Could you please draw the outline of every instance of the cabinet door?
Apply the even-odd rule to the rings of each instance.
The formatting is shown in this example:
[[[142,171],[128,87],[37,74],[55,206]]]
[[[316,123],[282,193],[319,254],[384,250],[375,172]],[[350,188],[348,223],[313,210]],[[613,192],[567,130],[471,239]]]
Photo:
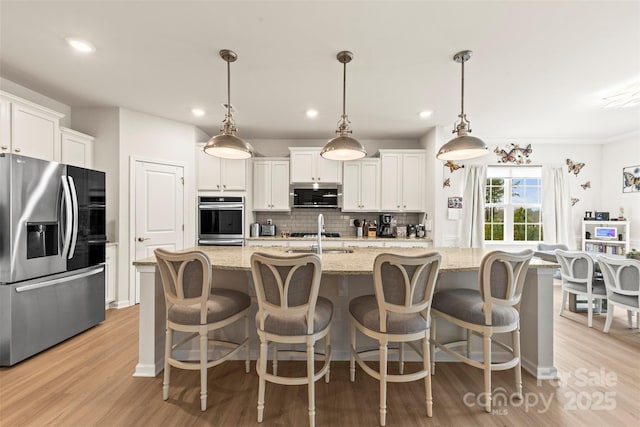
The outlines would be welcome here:
[[[381,209],[384,211],[398,211],[402,209],[401,203],[402,193],[402,184],[401,180],[402,172],[402,154],[385,154],[381,156]]]
[[[361,196],[360,195],[361,183],[360,183],[362,163],[355,161],[357,162],[344,162],[343,167],[343,204],[342,211],[358,211],[362,210]]]
[[[117,246],[110,245],[106,247],[105,256],[105,304],[108,304],[116,300],[115,291],[116,293],[117,263]]]
[[[292,183],[296,183],[315,182],[316,173],[315,168],[315,159],[318,154],[316,152],[308,151],[290,151],[290,179]]]
[[[51,161],[60,161],[60,156],[59,117],[53,116],[34,108],[16,103],[11,103],[11,146],[14,153]]]
[[[380,210],[380,162],[377,160],[369,160],[361,162],[360,194],[361,207],[365,210],[370,211],[376,211]]]
[[[93,168],[93,137],[69,130],[62,130],[61,135],[61,162],[63,163],[85,168]]]
[[[221,162],[221,178],[220,178],[223,191],[244,191],[246,188],[246,160],[222,159]]]
[[[316,171],[316,180],[321,183],[342,183],[342,173],[341,162],[335,160],[331,160],[323,158],[320,154],[321,150],[317,152],[316,157],[317,166]]]
[[[424,211],[425,190],[424,183],[424,171],[425,165],[424,154],[403,154],[402,173],[402,204],[401,208],[406,211],[415,211],[420,212]]]
[[[220,175],[221,159],[207,154],[203,150],[204,145],[199,143],[196,147],[197,186],[197,190],[222,191]]]
[[[271,208],[274,210],[290,210],[289,183],[289,161],[273,161],[271,168]]]
[[[11,135],[10,131],[11,127],[10,114],[11,103],[6,99],[0,97],[0,153],[7,153],[11,152]]]
[[[272,181],[271,179],[272,163],[268,161],[255,161],[253,165],[253,210],[271,210],[271,204]]]

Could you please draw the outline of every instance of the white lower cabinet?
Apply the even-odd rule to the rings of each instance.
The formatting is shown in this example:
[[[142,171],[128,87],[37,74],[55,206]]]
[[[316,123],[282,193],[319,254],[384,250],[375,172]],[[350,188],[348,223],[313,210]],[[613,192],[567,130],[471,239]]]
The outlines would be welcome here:
[[[107,244],[105,252],[105,304],[108,308],[108,305],[116,300],[117,269],[117,244]]]

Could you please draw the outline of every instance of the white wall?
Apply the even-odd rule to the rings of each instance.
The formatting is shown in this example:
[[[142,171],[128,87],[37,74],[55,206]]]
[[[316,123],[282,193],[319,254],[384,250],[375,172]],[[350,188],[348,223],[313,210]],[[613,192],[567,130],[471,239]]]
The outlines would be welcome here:
[[[609,211],[612,217],[618,217],[620,207],[624,208],[624,215],[630,222],[632,248],[640,249],[640,192],[622,193],[622,169],[631,166],[640,166],[640,132],[613,140],[604,145],[599,163],[600,181],[600,197],[597,204],[598,210]]]
[[[129,201],[130,184],[129,167],[131,158],[149,161],[166,162],[172,164],[179,164],[184,166],[184,197],[185,202],[184,219],[184,247],[191,247],[195,245],[196,226],[195,165],[195,153],[194,144],[201,135],[194,126],[181,123],[125,109],[120,109],[120,139],[119,166],[120,170],[119,197],[119,278],[121,282],[119,289],[124,291],[122,283],[129,283],[129,279],[133,270],[131,263],[133,257],[129,243],[133,241],[133,235],[134,229],[130,228],[129,220],[131,207]],[[133,283],[129,288],[129,299],[133,299]]]
[[[609,211],[617,215],[618,206],[611,207],[603,201],[601,195],[612,190],[610,185],[602,179],[603,158],[610,158],[608,145],[598,144],[587,144],[577,143],[573,140],[547,140],[543,143],[532,143],[533,153],[529,156],[532,165],[561,165],[566,171],[569,178],[571,197],[580,199],[572,209],[576,248],[580,247],[581,223],[585,211]],[[444,218],[444,224],[437,223],[438,228],[443,227],[442,233],[436,233],[435,238],[441,237],[441,241],[435,241],[435,246],[442,245],[449,246],[450,241],[449,237],[459,234],[460,220],[447,220],[447,198],[455,196],[463,196],[463,178],[464,172],[462,168],[452,173],[447,168],[443,168],[442,182],[445,178],[450,178],[450,186],[443,189],[440,200],[436,200],[437,218]],[[493,151],[496,147],[505,148],[506,144],[513,143],[525,146],[530,142],[526,140],[508,139],[485,139],[489,147],[489,154],[481,158],[465,161],[455,162],[461,164],[477,164],[498,165],[498,157]],[[566,159],[585,164],[578,175],[568,173]],[[619,155],[628,158],[631,154],[630,146],[624,145]],[[591,188],[584,189],[580,186],[590,180]],[[618,187],[621,185],[621,169],[619,173]]]

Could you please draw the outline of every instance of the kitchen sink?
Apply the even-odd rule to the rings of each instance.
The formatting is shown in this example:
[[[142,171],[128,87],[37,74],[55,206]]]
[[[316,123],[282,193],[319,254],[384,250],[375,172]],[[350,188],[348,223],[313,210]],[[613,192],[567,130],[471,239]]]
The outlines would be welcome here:
[[[355,252],[351,249],[329,249],[321,251],[324,254],[345,254],[351,253]],[[284,252],[288,253],[317,253],[317,249],[305,248],[297,248],[295,249],[289,249]]]

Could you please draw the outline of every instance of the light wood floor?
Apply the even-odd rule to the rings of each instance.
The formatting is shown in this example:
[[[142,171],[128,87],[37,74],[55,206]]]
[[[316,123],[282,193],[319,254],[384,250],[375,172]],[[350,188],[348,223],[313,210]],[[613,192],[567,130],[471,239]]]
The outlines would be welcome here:
[[[173,369],[169,401],[161,399],[161,374],[156,378],[133,378],[132,374],[137,360],[138,307],[109,311],[103,324],[13,367],[0,369],[0,426],[7,426],[251,426],[256,425],[257,378],[253,362],[251,373],[245,374],[241,362],[230,362],[209,370],[208,411],[200,412],[198,373]],[[387,426],[538,426],[567,425],[618,426],[637,425],[640,419],[640,330],[626,327],[626,314],[619,311],[609,334],[603,334],[604,316],[596,316],[592,330],[586,327],[586,314],[566,313],[565,317],[555,316],[555,360],[566,381],[538,383],[529,373],[523,372],[525,399],[529,407],[516,401],[500,406],[494,414],[487,414],[479,406],[466,406],[463,399],[467,392],[480,393],[483,389],[483,378],[480,370],[457,363],[439,363],[433,380],[434,406],[432,419],[425,416],[423,382],[389,384]],[[330,385],[320,381],[316,385],[317,426],[378,426],[378,383],[358,369],[355,383],[349,383],[348,362],[333,362]],[[267,384],[267,393],[264,426],[307,426],[307,387]],[[508,397],[513,391],[513,370],[493,373],[494,394],[502,387]],[[304,372],[304,364],[297,362],[281,362],[281,372]],[[556,307],[560,295],[556,286]],[[474,395],[466,401],[474,402]]]

